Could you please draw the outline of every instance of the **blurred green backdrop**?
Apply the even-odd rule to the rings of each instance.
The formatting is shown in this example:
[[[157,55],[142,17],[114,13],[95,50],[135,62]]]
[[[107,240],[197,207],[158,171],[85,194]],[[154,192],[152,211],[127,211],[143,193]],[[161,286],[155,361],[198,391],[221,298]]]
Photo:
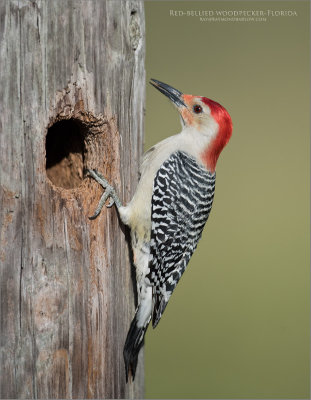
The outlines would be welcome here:
[[[227,108],[233,119],[234,129],[232,138],[218,161],[216,191],[213,209],[198,248],[173,295],[158,327],[147,332],[145,351],[146,381],[146,398],[309,398],[309,121],[309,1],[145,1],[147,58],[146,60],[147,78],[155,78],[171,85],[188,94],[203,95],[219,102]],[[146,123],[146,149],[160,140],[180,130],[179,118],[174,108],[163,95],[147,84]],[[200,22],[199,17],[172,17],[169,10],[295,10],[298,16],[268,17],[266,22]]]

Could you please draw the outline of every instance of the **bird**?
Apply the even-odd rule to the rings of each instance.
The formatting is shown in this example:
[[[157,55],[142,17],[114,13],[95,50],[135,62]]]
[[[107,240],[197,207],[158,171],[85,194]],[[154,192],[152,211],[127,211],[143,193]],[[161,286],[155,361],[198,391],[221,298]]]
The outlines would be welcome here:
[[[134,381],[140,348],[143,346],[145,333],[151,320],[153,328],[157,326],[172,294],[201,238],[203,229],[211,211],[214,196],[216,177],[216,164],[220,154],[232,135],[232,121],[228,112],[221,104],[206,97],[184,94],[171,86],[155,79],[151,79],[150,83],[170,100],[179,112],[182,128],[180,132],[161,141],[152,147],[145,153],[140,170],[140,178],[135,193],[127,206],[122,204],[113,186],[96,170],[87,170],[88,175],[93,178],[103,187],[104,191],[94,214],[89,219],[95,219],[99,215],[107,199],[111,198],[107,207],[111,207],[115,204],[122,222],[131,229],[131,245],[133,252],[133,260],[136,270],[138,305],[127,335],[123,352],[125,365],[126,383],[130,376]]]

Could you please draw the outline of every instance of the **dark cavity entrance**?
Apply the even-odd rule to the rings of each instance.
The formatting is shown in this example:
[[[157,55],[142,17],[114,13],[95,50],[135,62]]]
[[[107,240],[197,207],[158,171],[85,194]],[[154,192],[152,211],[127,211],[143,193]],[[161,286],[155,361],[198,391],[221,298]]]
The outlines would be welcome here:
[[[46,167],[47,175],[54,185],[64,188],[69,189],[77,187],[81,184],[83,177],[84,147],[84,139],[86,135],[86,129],[80,120],[73,119],[58,121],[48,129],[46,140]]]

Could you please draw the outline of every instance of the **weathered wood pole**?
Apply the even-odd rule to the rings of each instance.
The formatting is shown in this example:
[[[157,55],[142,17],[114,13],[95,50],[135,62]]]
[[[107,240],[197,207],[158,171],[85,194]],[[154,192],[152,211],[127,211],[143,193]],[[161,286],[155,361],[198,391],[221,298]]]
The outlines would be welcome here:
[[[143,2],[138,0],[70,0],[62,1],[40,0],[1,0],[0,5],[0,154],[1,167],[0,188],[0,288],[1,292],[0,339],[0,398],[141,398],[143,394],[143,365],[140,359],[135,383],[126,385],[122,351],[128,328],[135,309],[132,275],[125,230],[121,231],[116,209],[105,209],[96,221],[89,221],[88,217],[94,211],[102,191],[97,183],[83,175],[83,168],[96,168],[114,184],[124,202],[129,201],[135,189],[143,144],[143,116],[145,83],[144,58],[144,17]]]

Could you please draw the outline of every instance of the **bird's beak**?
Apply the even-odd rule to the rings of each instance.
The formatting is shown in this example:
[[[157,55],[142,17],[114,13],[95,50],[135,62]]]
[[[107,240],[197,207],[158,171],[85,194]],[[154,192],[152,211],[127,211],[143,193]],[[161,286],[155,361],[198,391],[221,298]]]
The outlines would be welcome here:
[[[176,89],[164,83],[154,79],[151,79],[150,84],[160,91],[163,94],[169,98],[178,108],[181,107],[186,107],[186,106],[183,100],[183,93],[182,93]]]

